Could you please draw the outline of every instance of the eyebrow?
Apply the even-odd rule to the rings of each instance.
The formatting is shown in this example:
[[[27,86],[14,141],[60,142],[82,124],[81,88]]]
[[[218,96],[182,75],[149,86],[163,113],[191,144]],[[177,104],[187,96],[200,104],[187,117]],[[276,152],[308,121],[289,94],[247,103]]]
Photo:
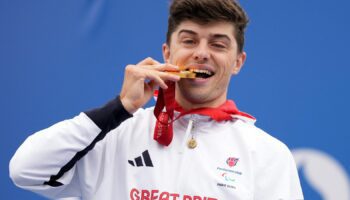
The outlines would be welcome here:
[[[178,34],[179,35],[183,33],[187,33],[193,35],[199,35],[197,33],[191,30],[185,29],[183,29],[179,31]]]
[[[224,39],[229,41],[230,43],[231,41],[230,37],[225,34],[213,34],[209,36],[212,38],[217,39]]]
[[[210,34],[210,38],[217,39],[225,39],[229,41],[230,43],[231,41],[231,40],[229,36],[225,34]],[[178,34],[179,35],[183,33],[186,33],[192,35],[196,35],[194,36],[199,35],[194,31],[186,29],[183,29],[179,31]]]

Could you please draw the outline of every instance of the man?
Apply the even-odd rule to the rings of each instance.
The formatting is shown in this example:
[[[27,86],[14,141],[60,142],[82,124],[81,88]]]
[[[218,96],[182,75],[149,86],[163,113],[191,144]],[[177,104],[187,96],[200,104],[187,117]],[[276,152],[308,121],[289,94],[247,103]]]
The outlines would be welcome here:
[[[296,168],[290,152],[285,145],[253,125],[255,118],[238,110],[233,101],[227,100],[227,91],[231,76],[239,72],[246,58],[246,54],[243,50],[244,38],[244,30],[248,21],[247,16],[238,3],[232,0],[174,0],[170,8],[167,41],[163,46],[164,65],[151,58],[147,58],[135,65],[126,66],[123,86],[120,95],[103,107],[83,113],[76,117],[56,124],[29,137],[18,150],[12,159],[10,165],[11,176],[16,185],[51,198],[78,197],[86,199],[178,200],[205,200],[226,199],[244,200],[303,199]],[[141,109],[152,97],[156,87],[160,88],[155,108]]]

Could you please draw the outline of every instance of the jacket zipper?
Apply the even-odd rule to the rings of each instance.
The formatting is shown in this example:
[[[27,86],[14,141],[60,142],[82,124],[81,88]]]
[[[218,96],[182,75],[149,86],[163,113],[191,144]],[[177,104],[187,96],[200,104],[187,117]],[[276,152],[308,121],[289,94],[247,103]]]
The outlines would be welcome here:
[[[179,167],[178,172],[179,170],[179,176],[178,174],[177,180],[176,187],[178,191],[181,191],[182,181],[180,180],[183,180],[183,174],[184,166],[185,154],[187,143],[188,140],[194,127],[194,120],[195,122],[193,115],[191,115],[191,116],[188,123],[184,138],[183,139],[179,152],[181,158],[180,159]]]
[[[187,128],[185,134],[182,144],[179,154],[180,152],[180,154],[184,153],[185,150],[187,145],[187,141],[188,141],[191,134],[192,129],[193,131],[194,125],[193,126],[194,122],[193,115],[191,115]]]

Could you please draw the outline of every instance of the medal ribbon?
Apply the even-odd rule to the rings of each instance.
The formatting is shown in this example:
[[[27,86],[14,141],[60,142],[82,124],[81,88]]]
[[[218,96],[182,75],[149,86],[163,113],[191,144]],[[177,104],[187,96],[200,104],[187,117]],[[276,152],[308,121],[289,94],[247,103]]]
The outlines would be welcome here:
[[[186,111],[175,101],[175,82],[167,81],[168,88],[167,90],[159,89],[156,105],[154,110],[154,114],[157,119],[154,132],[154,139],[159,143],[167,147],[171,142],[173,137],[173,122],[182,116],[189,114],[196,114],[208,116],[214,120],[218,122],[228,120],[232,120],[232,115],[239,115],[254,119],[255,118],[245,113],[238,110],[235,104],[232,100],[228,100],[220,106],[216,108],[199,108]],[[180,115],[174,119],[174,110],[179,111]]]

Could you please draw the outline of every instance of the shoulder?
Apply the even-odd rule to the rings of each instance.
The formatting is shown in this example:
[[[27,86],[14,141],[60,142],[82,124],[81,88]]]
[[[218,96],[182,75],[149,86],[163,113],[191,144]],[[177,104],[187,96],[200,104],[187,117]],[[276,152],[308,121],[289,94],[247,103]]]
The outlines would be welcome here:
[[[125,130],[126,129],[130,131],[131,130],[137,128],[137,129],[146,128],[151,126],[154,125],[155,120],[156,120],[153,113],[154,107],[149,107],[151,108],[141,108],[136,111],[133,115],[134,116],[124,121],[117,129],[121,130]]]
[[[146,108],[141,108],[136,111],[133,115],[135,117],[144,117],[149,116],[147,117],[153,116],[154,107],[150,107]]]
[[[235,126],[239,131],[245,139],[251,148],[251,150],[253,153],[261,155],[263,157],[269,157],[280,156],[282,157],[286,155],[291,155],[290,151],[286,144],[281,141],[275,137],[266,132],[260,128],[257,127],[254,123],[254,121],[248,119],[237,118],[233,126]]]
[[[153,113],[154,109],[154,107],[151,107],[147,108],[141,108],[139,109],[134,113],[132,118],[130,118],[130,121],[134,123],[144,122],[146,121],[151,122],[155,121],[155,117]]]

